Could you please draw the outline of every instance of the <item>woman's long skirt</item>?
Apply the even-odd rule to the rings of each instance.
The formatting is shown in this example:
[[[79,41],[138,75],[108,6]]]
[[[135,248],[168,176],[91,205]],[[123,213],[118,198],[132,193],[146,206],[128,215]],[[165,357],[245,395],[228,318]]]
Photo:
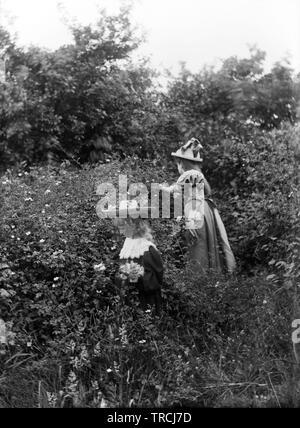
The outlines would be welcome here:
[[[208,199],[205,199],[204,204],[204,225],[199,229],[194,230],[196,236],[193,236],[191,232],[187,231],[186,235],[188,251],[189,265],[194,273],[200,273],[214,272],[218,273],[225,272],[229,273],[233,272],[236,266],[235,259],[228,240],[225,228],[218,211],[212,201]]]

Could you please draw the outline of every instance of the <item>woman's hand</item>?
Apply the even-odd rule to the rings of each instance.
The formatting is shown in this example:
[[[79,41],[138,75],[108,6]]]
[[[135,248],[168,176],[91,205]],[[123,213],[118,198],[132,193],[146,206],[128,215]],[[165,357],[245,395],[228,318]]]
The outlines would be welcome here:
[[[172,186],[168,186],[161,184],[159,185],[159,189],[165,192],[169,192],[169,194],[172,190]]]

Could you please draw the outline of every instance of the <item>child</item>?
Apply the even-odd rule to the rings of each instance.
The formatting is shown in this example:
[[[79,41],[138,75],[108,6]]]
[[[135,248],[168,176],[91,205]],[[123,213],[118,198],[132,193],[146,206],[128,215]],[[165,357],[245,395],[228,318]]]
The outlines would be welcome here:
[[[160,314],[161,308],[161,288],[163,280],[163,266],[160,254],[153,242],[150,228],[146,220],[141,218],[133,218],[129,217],[123,218],[115,218],[114,221],[115,226],[118,227],[120,233],[126,237],[125,241],[119,256],[121,262],[120,271],[120,279],[134,284],[138,290],[140,302],[143,309],[150,305],[155,307],[156,314]],[[119,208],[119,216],[121,211],[127,210],[127,208],[134,208],[136,201],[121,201]]]
[[[188,189],[187,191],[185,208],[186,230],[186,238],[188,249],[188,256],[193,272],[206,272],[210,270],[217,272],[233,272],[236,266],[234,257],[229,244],[225,228],[214,203],[210,198],[211,194],[211,190],[201,170],[203,160],[201,156],[202,145],[197,139],[193,138],[184,145],[172,155],[175,159],[180,176],[175,185],[168,187],[161,186],[163,191],[179,192],[184,184],[190,184],[187,189],[197,188],[197,195],[193,196]],[[196,202],[196,211],[191,205]]]

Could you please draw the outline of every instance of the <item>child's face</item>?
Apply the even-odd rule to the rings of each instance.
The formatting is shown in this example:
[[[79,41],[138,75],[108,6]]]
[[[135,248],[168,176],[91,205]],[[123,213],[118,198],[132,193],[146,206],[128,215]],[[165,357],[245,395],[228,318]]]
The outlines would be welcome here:
[[[114,223],[116,227],[118,227],[119,232],[127,238],[131,238],[132,237],[134,232],[134,228],[132,224],[125,219],[120,219],[119,217]]]

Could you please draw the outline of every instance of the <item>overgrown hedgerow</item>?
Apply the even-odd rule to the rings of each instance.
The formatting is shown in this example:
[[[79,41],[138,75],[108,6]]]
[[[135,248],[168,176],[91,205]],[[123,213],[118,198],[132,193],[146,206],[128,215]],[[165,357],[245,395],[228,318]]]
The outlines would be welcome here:
[[[164,406],[181,405],[214,406],[227,405],[263,406],[295,403],[290,375],[293,362],[290,353],[290,328],[292,299],[289,281],[280,270],[274,270],[275,264],[281,261],[287,269],[292,266],[282,251],[272,263],[278,248],[292,243],[284,229],[281,233],[277,216],[266,216],[266,206],[283,207],[293,182],[289,176],[281,183],[275,175],[271,192],[264,192],[263,188],[247,194],[247,176],[245,186],[240,182],[240,192],[233,196],[227,188],[222,201],[217,188],[215,193],[240,267],[234,276],[193,278],[183,267],[182,250],[172,220],[152,220],[153,231],[165,263],[165,279],[163,289],[163,311],[160,317],[140,310],[135,290],[120,290],[113,280],[118,266],[118,255],[121,245],[109,220],[100,220],[95,212],[99,197],[96,193],[97,184],[104,181],[117,182],[119,173],[127,173],[129,181],[160,182],[173,178],[165,167],[131,158],[121,162],[116,160],[93,168],[86,167],[78,171],[65,164],[55,168],[37,167],[17,172],[9,171],[1,178],[1,238],[0,259],[7,267],[0,272],[1,316],[11,328],[10,342],[1,348],[1,387],[0,402],[2,406],[39,406],[54,407],[77,406],[89,407],[114,406]],[[258,174],[268,173],[277,161],[276,155],[268,159],[269,167],[258,157],[258,147],[249,157],[248,177],[259,184],[264,178]],[[292,205],[292,212],[282,214],[292,227],[296,209]],[[266,259],[257,262],[249,252],[260,253],[265,249]],[[102,272],[95,272],[93,265],[103,263],[106,269]],[[273,199],[280,185],[282,204]],[[240,212],[233,205],[233,198],[239,195]],[[252,271],[244,270],[242,261],[252,266]],[[255,155],[258,160],[256,168],[250,169]],[[275,240],[270,239],[269,232],[273,227]],[[278,172],[290,174],[283,166]],[[238,180],[246,171],[237,171]],[[16,387],[16,379],[22,384],[22,388]],[[236,223],[229,224],[233,216]],[[239,235],[245,236],[242,244]],[[24,388],[28,395],[24,400]],[[258,239],[263,232],[264,240]],[[251,202],[256,209],[251,211]]]

